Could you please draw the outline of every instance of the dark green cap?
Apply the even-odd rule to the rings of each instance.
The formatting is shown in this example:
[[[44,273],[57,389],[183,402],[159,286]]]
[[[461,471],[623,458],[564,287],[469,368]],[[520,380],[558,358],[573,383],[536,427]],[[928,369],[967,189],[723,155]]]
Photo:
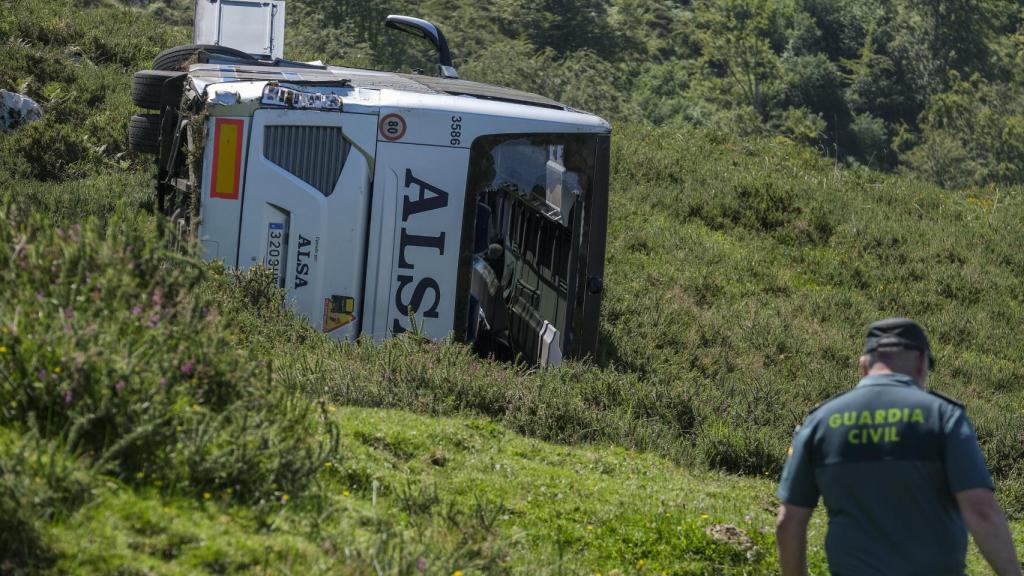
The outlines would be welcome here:
[[[881,348],[900,348],[920,351],[926,353],[929,360],[929,367],[934,369],[935,361],[927,337],[922,327],[912,320],[904,318],[889,318],[872,323],[868,329],[864,353],[869,354]]]

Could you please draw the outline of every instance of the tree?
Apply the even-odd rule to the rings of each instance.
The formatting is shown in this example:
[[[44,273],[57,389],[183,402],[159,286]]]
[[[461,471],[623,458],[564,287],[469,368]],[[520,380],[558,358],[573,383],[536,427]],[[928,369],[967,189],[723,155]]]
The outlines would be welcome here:
[[[932,98],[921,120],[923,143],[905,156],[908,164],[942,185],[972,183],[1024,184],[1024,86],[990,82],[977,74],[966,80],[953,71],[949,78],[950,89]],[[953,153],[959,156],[942,161]]]
[[[781,72],[779,55],[787,44],[787,29],[794,15],[793,4],[766,0],[706,0],[695,5],[697,17],[696,27],[701,50],[700,62],[703,82],[695,83],[695,88],[703,92],[703,96],[711,101],[718,101],[727,107],[748,106],[757,112],[763,121],[767,121],[782,92]]]

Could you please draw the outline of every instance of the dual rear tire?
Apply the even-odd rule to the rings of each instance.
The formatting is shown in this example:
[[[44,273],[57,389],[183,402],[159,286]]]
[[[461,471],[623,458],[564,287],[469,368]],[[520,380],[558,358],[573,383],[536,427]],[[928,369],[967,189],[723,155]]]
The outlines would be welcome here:
[[[179,72],[187,70],[187,66],[194,63],[207,63],[209,55],[221,56],[243,60],[256,61],[251,55],[231,47],[203,44],[193,44],[174,47],[160,52],[153,61],[153,69],[158,70]]]
[[[159,154],[160,150],[161,120],[160,114],[145,114],[132,116],[129,123],[128,137],[129,149],[137,153],[150,154]]]
[[[137,107],[148,110],[162,110],[165,91],[165,83],[169,80],[181,76],[181,72],[154,70],[145,70],[134,73],[131,93],[133,102]]]
[[[136,72],[134,76],[131,91],[132,101],[136,106],[145,110],[163,111],[165,106],[176,107],[181,97],[181,85],[170,81],[181,78],[190,63],[204,63],[213,55],[248,61],[256,61],[253,57],[239,50],[223,46],[197,44],[174,47],[160,52],[153,61],[153,69]],[[129,149],[138,153],[159,154],[160,150],[161,122],[160,114],[145,114],[132,117],[129,124]]]

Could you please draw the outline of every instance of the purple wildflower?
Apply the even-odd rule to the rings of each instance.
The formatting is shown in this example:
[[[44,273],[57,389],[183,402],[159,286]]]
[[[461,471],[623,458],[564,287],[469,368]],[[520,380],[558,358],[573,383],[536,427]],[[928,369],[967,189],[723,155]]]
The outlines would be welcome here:
[[[158,289],[154,291],[151,300],[153,305],[158,309],[162,307],[163,300],[162,296],[162,292]]]
[[[168,384],[168,381],[166,377],[161,377],[159,381],[159,384],[161,388],[166,388]]]
[[[160,313],[154,313],[150,318],[146,325],[150,328],[154,328],[158,325],[160,318]]]
[[[126,384],[123,379],[120,379],[114,386],[115,391],[119,393],[123,392],[126,386]]]
[[[187,360],[181,364],[180,369],[181,372],[186,375],[190,375],[194,372],[195,368],[195,363],[191,360]]]
[[[70,405],[74,400],[74,396],[72,390],[68,389],[70,390],[65,391],[63,398],[65,405]]]
[[[47,372],[45,370],[41,369],[37,372],[37,377],[41,380],[45,380],[47,376]]]
[[[131,313],[132,317],[140,315],[142,313],[142,309],[140,306],[136,305],[131,309]]]
[[[427,568],[427,562],[425,558],[419,556],[416,563],[417,570],[420,572],[425,572]]]

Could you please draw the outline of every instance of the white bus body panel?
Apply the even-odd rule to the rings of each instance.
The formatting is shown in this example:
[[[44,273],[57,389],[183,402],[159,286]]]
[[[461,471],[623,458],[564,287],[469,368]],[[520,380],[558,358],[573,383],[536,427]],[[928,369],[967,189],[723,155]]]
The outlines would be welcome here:
[[[221,117],[209,119],[207,141],[204,145],[202,181],[201,186],[199,241],[206,259],[211,260],[218,259],[230,266],[237,266],[238,240],[242,204],[240,198],[218,197],[211,194],[213,189],[212,180],[217,120],[226,120],[241,123],[242,141],[239,161],[244,168],[246,164],[248,152],[248,136],[251,132],[251,118],[239,117]],[[240,169],[238,187],[239,191],[244,190],[247,173],[245,169]]]
[[[373,205],[370,216],[370,235],[362,331],[379,341],[410,329],[409,308],[414,309],[416,326],[423,335],[436,340],[448,337],[454,328],[464,211],[477,208],[465,205],[470,149],[475,138],[486,135],[515,134],[606,132],[609,125],[599,118],[572,112],[457,96],[416,94],[381,89]]]
[[[246,172],[247,176],[241,218],[238,265],[243,270],[262,264],[273,270],[281,286],[287,289],[289,305],[318,329],[340,339],[353,339],[360,333],[368,216],[371,197],[372,149],[376,118],[370,115],[269,109],[260,109],[253,116]],[[265,156],[265,140],[270,126],[296,127],[301,126],[340,128],[351,147],[332,192],[328,196]],[[275,261],[277,248],[283,249],[279,260]]]
[[[410,330],[409,308],[414,308],[418,330],[430,339],[446,338],[454,327],[459,257],[469,152],[465,149],[413,145],[385,141],[378,144],[373,209],[371,216],[364,331],[379,340]]]

